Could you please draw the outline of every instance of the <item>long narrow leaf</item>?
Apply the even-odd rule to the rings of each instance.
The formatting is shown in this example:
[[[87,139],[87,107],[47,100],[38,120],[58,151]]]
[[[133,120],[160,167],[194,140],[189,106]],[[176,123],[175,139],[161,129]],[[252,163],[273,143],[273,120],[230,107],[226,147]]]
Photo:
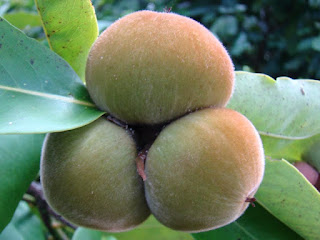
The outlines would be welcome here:
[[[0,217],[0,233],[7,224],[8,224],[18,204],[31,182],[36,176],[39,170],[41,148],[44,137],[44,135],[0,135]]]
[[[293,165],[284,160],[270,160],[266,159],[266,169],[263,181],[256,195],[256,197],[260,204],[280,220],[307,240],[315,240],[319,239],[320,233],[320,194]]]
[[[320,103],[319,99],[320,95],[320,82],[312,80],[293,80],[289,78],[278,78],[276,81],[267,75],[244,72],[236,72],[236,85],[234,94],[227,107],[231,108],[242,113],[251,120],[259,132],[262,138],[266,155],[278,159],[284,158],[288,160],[302,160],[302,156],[314,143],[320,139]]]
[[[98,25],[94,9],[90,0],[82,0],[78,1],[72,0],[57,1],[47,0],[36,0],[37,7],[51,48],[54,51],[66,60],[73,68],[83,81],[84,81],[86,59],[91,46],[98,36]]]
[[[302,238],[297,234],[264,209],[261,205],[255,203],[256,207],[249,206],[244,215],[239,218],[238,220],[224,227],[214,230],[206,232],[194,234],[192,235],[198,240],[212,240],[228,239],[237,240],[235,239],[248,240],[288,240],[286,239],[302,240]]]
[[[87,124],[93,121],[103,114],[95,108],[89,97],[87,90],[79,78],[69,65],[60,57],[49,49],[27,36],[0,17],[0,134],[17,133],[40,133],[58,131],[62,131],[79,127]]]

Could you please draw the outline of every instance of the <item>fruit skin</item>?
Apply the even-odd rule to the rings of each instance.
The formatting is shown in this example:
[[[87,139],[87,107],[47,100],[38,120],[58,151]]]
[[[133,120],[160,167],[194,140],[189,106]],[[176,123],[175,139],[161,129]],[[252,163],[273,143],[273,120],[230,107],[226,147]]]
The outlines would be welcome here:
[[[104,31],[94,44],[89,54],[86,69],[86,81],[88,90],[92,99],[99,108],[111,114],[117,118],[129,124],[158,124],[172,120],[194,110],[210,106],[221,107],[226,105],[233,91],[234,79],[234,69],[233,64],[225,48],[212,33],[199,23],[189,18],[172,13],[161,13],[149,11],[139,11],[121,18]]]
[[[160,222],[169,227],[178,230],[190,232],[201,232],[221,227],[235,220],[242,215],[248,205],[247,198],[252,198],[261,183],[264,172],[264,154],[262,144],[259,136],[253,125],[242,115],[232,110],[222,109],[206,109],[192,113],[168,125],[159,135],[149,150],[146,162],[146,171],[147,179],[145,183],[146,198],[151,211]]]
[[[103,118],[101,118],[88,125],[71,131],[56,133],[50,133],[46,138],[42,153],[41,166],[41,179],[46,199],[51,207],[69,221],[81,226],[112,232],[129,230],[142,222],[149,216],[149,212],[144,195],[143,183],[136,170],[135,159],[137,155],[135,143],[128,132]]]

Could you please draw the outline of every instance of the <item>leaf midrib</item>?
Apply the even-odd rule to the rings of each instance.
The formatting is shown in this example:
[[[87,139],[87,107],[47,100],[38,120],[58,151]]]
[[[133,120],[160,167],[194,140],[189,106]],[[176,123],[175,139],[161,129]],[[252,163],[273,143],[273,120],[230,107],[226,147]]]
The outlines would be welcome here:
[[[253,240],[259,240],[256,238],[245,229],[241,224],[236,221],[234,222],[237,227],[241,230],[249,237]]]
[[[3,90],[21,93],[28,95],[31,95],[46,98],[54,100],[72,103],[86,106],[91,107],[95,107],[95,105],[89,102],[78,100],[72,97],[66,97],[53,94],[46,93],[29,90],[19,88],[15,88],[6,86],[0,85],[0,91],[1,89]]]
[[[2,85],[0,85],[0,89],[6,90],[9,91],[17,92],[29,95],[37,96],[41,97],[55,100],[59,101],[68,102],[81,105],[92,107],[95,107],[95,105],[91,103],[75,99],[76,98],[70,97],[66,97],[53,94],[45,93],[29,90],[19,88],[15,88]],[[316,134],[305,136],[298,137],[288,136],[261,131],[258,131],[260,135],[276,138],[288,140],[301,140],[305,139],[310,138],[318,134]]]
[[[320,133],[310,134],[312,135],[300,136],[295,137],[293,136],[287,136],[279,134],[276,134],[268,132],[260,131],[258,129],[258,132],[260,135],[270,137],[277,138],[285,140],[302,140],[310,138],[315,136],[319,134],[320,134]]]

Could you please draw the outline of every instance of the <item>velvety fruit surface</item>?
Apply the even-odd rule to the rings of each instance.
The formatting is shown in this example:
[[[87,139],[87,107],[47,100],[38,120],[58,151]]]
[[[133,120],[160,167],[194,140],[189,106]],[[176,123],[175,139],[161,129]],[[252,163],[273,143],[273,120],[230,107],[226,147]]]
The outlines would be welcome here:
[[[86,70],[86,81],[88,90],[93,100],[99,108],[130,124],[156,124],[169,121],[195,109],[211,106],[225,106],[232,94],[234,81],[234,70],[232,62],[224,47],[212,33],[199,23],[189,18],[172,13],[161,13],[149,11],[140,11],[128,15],[120,19],[105,30],[93,45],[88,58]]]
[[[135,144],[129,132],[111,123],[102,117],[94,122],[81,128],[65,132],[48,134],[43,149],[41,163],[41,180],[43,187],[45,196],[50,206],[56,211],[68,220],[78,225],[111,232],[128,230],[136,226],[145,220],[149,215],[149,210],[145,200],[142,180],[138,175],[136,170],[135,159],[137,155]]]
[[[221,227],[237,219],[245,210],[248,206],[247,198],[252,198],[257,190],[262,180],[264,171],[264,154],[260,138],[252,123],[242,115],[232,110],[222,109],[205,109],[190,114],[168,125],[159,135],[149,150],[146,162],[146,174],[147,178],[145,185],[147,201],[151,211],[160,222],[173,229],[191,232],[198,232]]]

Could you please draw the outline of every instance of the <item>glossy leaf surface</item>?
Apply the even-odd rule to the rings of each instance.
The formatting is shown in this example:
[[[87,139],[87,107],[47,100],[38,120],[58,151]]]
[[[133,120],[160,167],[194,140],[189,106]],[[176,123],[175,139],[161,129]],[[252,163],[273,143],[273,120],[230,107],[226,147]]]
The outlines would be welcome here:
[[[44,135],[0,135],[0,202],[0,231],[8,224],[20,200],[32,181],[36,176],[38,174],[40,162],[40,154]]]
[[[87,124],[93,121],[104,113],[97,110],[91,101],[85,87],[79,78],[69,65],[60,57],[49,49],[34,40],[29,38],[2,18],[0,18],[0,128],[0,134],[14,133],[40,133],[66,130],[76,128]]]
[[[0,240],[45,240],[45,237],[41,222],[39,218],[33,214],[28,206],[25,202],[20,202],[19,206],[15,212],[11,222],[4,230],[0,235]]]
[[[291,161],[302,160],[302,154],[308,150],[315,142],[320,140],[320,103],[319,98],[320,94],[320,82],[313,80],[293,80],[289,78],[278,78],[276,81],[267,75],[244,72],[236,72],[236,85],[234,93],[227,107],[235,110],[245,115],[256,127],[262,139],[266,155],[276,159],[284,158]]]

